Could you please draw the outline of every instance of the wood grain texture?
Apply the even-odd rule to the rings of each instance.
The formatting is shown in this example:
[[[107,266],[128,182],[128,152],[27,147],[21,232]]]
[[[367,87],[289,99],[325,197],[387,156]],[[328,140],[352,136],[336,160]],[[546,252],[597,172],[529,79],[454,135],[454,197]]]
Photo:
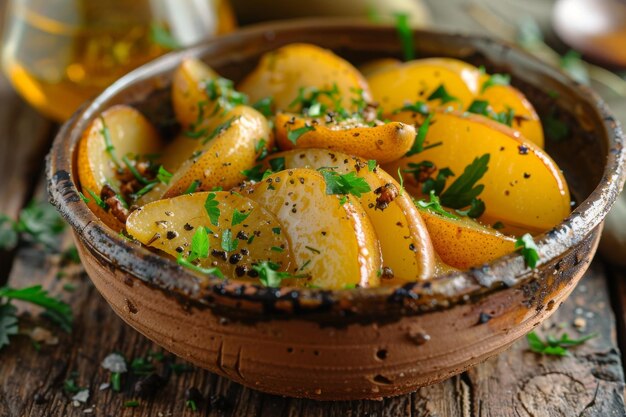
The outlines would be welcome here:
[[[598,336],[575,350],[570,358],[543,357],[529,352],[525,341],[518,342],[508,351],[459,376],[433,386],[423,388],[412,394],[384,400],[324,403],[265,395],[198,369],[176,375],[169,364],[183,362],[167,354],[162,362],[155,362],[156,372],[168,381],[154,396],[144,398],[133,390],[140,377],[129,373],[122,378],[122,392],[100,391],[98,386],[109,381],[110,374],[99,365],[106,355],[115,351],[120,352],[128,359],[145,356],[149,351],[162,351],[122,322],[110,309],[78,266],[69,267],[67,276],[58,280],[59,256],[47,256],[35,248],[27,247],[20,250],[10,277],[10,284],[16,286],[40,283],[70,302],[76,315],[72,335],[59,333],[60,343],[55,346],[44,346],[38,353],[27,336],[18,337],[11,346],[0,353],[0,417],[43,416],[176,416],[297,417],[377,416],[382,417],[464,417],[625,416],[623,394],[624,385],[621,363],[615,340],[615,323],[609,301],[604,272],[600,264],[593,265],[574,293],[539,331],[552,334],[567,331],[573,336],[580,333],[573,326],[574,320],[582,318],[585,323],[584,332],[596,332]],[[70,395],[63,392],[63,382],[75,375],[76,384],[91,390],[88,403],[74,408]],[[198,388],[206,399],[194,413],[185,407],[185,391],[192,387]],[[26,310],[33,315],[28,323],[54,329],[44,319],[36,318],[36,311]],[[223,396],[227,406],[212,407],[209,398]],[[140,400],[139,408],[125,408],[124,403],[130,400]],[[62,290],[69,282],[77,288],[72,293]],[[65,235],[63,246],[71,244]]]

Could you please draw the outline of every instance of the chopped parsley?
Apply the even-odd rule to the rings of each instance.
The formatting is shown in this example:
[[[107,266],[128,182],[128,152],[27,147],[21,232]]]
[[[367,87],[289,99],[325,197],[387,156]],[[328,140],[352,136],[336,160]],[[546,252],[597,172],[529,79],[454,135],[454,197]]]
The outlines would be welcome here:
[[[477,198],[471,199],[470,207],[466,210],[456,210],[459,215],[468,217],[473,218],[477,218],[481,216],[484,212],[486,207],[484,201]]]
[[[480,157],[475,158],[473,162],[467,166],[462,174],[444,191],[440,195],[441,202],[444,206],[456,209],[461,209],[471,205],[473,200],[483,191],[485,185],[475,185],[488,170],[488,163],[490,158],[490,154],[485,154]]]
[[[395,13],[396,23],[396,31],[400,41],[402,48],[404,60],[407,61],[413,60],[415,57],[415,50],[414,46],[413,33],[409,21],[409,15],[405,13]]]
[[[424,115],[428,115],[430,113],[428,105],[422,101],[418,101],[412,104],[406,104],[402,107],[398,109],[397,109],[392,113],[396,114],[399,113],[403,111],[409,111],[420,114]]]
[[[375,160],[368,160],[367,164],[369,172],[373,172],[376,168],[377,166],[377,161]]]
[[[526,337],[531,351],[544,355],[548,355],[564,357],[571,355],[567,348],[578,346],[597,336],[596,334],[589,334],[577,339],[571,339],[567,333],[564,333],[560,338],[555,336],[549,335],[543,340],[533,331],[528,333]]]
[[[421,208],[451,219],[459,219],[459,217],[445,210],[442,206],[439,199],[433,190],[431,190],[429,196],[431,201],[427,202],[424,200],[419,200],[414,202],[417,206]]]
[[[249,169],[243,170],[241,172],[248,180],[258,182],[262,181],[267,170],[263,171],[263,165],[259,164]]]
[[[500,230],[504,228],[505,226],[503,222],[499,221],[498,221],[492,225],[492,228],[496,230]]]
[[[288,130],[287,135],[288,140],[295,145],[300,137],[308,132],[313,131],[316,129],[312,126],[305,126],[292,130]]]
[[[346,174],[340,174],[334,171],[326,170],[322,170],[320,171],[324,178],[326,185],[326,194],[331,195],[346,195],[351,194],[360,199],[363,193],[371,192],[370,186],[364,178],[358,176],[356,172],[350,172]]]
[[[240,224],[248,218],[252,211],[252,210],[248,211],[247,213],[241,212],[238,210],[234,210],[231,225],[234,226]]]
[[[254,108],[261,113],[267,118],[268,117],[272,117],[273,113],[272,107],[273,108],[274,101],[273,97],[265,97],[267,98],[263,98],[252,104],[253,109]]]
[[[268,154],[267,146],[266,148],[267,141],[264,139],[260,139],[255,145],[255,152],[258,154],[257,161],[260,161],[266,158]]]
[[[159,182],[168,185],[171,180],[173,176],[173,174],[168,171],[161,165],[158,169],[157,174],[157,178]]]
[[[507,106],[507,110],[498,113],[492,112],[489,115],[490,118],[499,123],[512,127],[515,116],[515,113],[513,109]]]
[[[214,113],[216,113],[220,110],[226,112],[239,105],[244,105],[248,103],[248,98],[246,94],[239,92],[235,90],[233,81],[220,77],[205,80],[205,91],[208,97],[211,101],[216,103]]]
[[[488,110],[489,108],[489,102],[485,100],[474,100],[470,105],[467,110],[468,112],[481,115],[488,116],[489,114]]]
[[[101,114],[99,118],[102,124],[102,128],[100,132],[104,140],[105,144],[105,151],[109,156],[111,160],[117,168],[122,167],[116,155],[116,151],[111,139],[110,132],[105,119]]]
[[[270,249],[275,252],[279,252],[280,253],[284,252],[284,248],[275,246],[272,246]]]
[[[124,402],[124,407],[127,408],[136,408],[140,406],[140,402],[136,400],[131,400]]]
[[[232,117],[215,127],[215,129],[204,139],[202,143],[205,144],[218,136],[223,132],[229,129],[234,121],[239,117]]]
[[[19,241],[20,237],[33,243],[41,244],[47,249],[52,250],[58,247],[56,237],[65,230],[66,225],[53,206],[45,202],[39,202],[31,201],[20,213],[17,221],[14,221],[5,215],[0,215],[0,250],[9,250],[15,247]]]
[[[538,251],[538,248],[532,237],[529,233],[526,233],[515,242],[515,249],[520,250],[525,262],[526,266],[532,269],[535,268],[540,258]]]
[[[429,114],[424,121],[420,126],[417,131],[414,142],[410,150],[406,154],[406,156],[411,156],[418,153],[422,152],[424,149],[424,142],[429,129],[431,120],[433,116],[432,114]]]
[[[293,275],[287,272],[279,271],[280,266],[274,262],[268,261],[264,261],[259,264],[252,267],[252,269],[258,273],[261,284],[266,287],[276,288],[279,287],[284,279],[293,278],[301,278],[308,277],[308,275]]]
[[[182,266],[205,275],[213,275],[219,278],[223,279],[225,278],[223,274],[220,269],[216,267],[206,268],[196,265],[183,257],[179,255],[177,259],[177,263]]]
[[[510,85],[511,77],[509,74],[500,74],[496,73],[491,75],[483,84],[481,88],[481,92],[484,92],[490,87],[498,85]]]
[[[227,229],[223,231],[222,235],[221,246],[224,251],[228,252],[235,251],[238,247],[239,241],[235,236],[234,238],[231,229]]]
[[[201,181],[199,180],[194,180],[189,186],[183,194],[191,194],[195,192],[201,183]]]
[[[440,84],[438,88],[429,96],[428,96],[427,100],[430,101],[438,99],[441,101],[441,104],[445,104],[454,101],[460,101],[457,97],[450,95],[443,84]]]
[[[71,332],[73,317],[72,311],[69,305],[55,297],[51,297],[47,291],[40,285],[17,289],[6,287],[0,288],[0,349],[8,345],[10,336],[18,334],[19,326],[16,308],[10,303],[14,300],[24,301],[44,308],[43,315],[50,319],[64,331]]]
[[[281,171],[285,169],[285,158],[283,157],[278,157],[269,160],[269,163],[271,167],[272,171],[277,172]]]
[[[210,221],[214,226],[218,226],[219,222],[219,219],[221,212],[219,208],[219,201],[216,200],[216,193],[212,192],[207,195],[207,199],[205,201],[205,209],[209,217]]]
[[[279,227],[274,227],[273,229],[272,227],[272,232],[277,235],[280,235],[281,233],[281,228]]]
[[[440,195],[444,188],[448,177],[454,176],[455,175],[453,171],[446,167],[440,169],[437,174],[435,178],[430,178],[426,179],[422,185],[422,192],[425,194],[429,194],[432,189],[436,195]],[[433,163],[429,161],[423,161],[419,164],[424,164],[426,166],[431,163],[431,167],[435,167]],[[413,169],[419,169],[422,167],[416,167]],[[418,166],[418,164],[414,165]]]
[[[195,232],[192,238],[191,249],[190,254],[187,260],[190,262],[192,262],[197,259],[203,259],[208,257],[210,245],[208,234],[206,228],[202,227],[197,227]]]
[[[158,45],[166,49],[172,50],[181,48],[181,44],[174,38],[167,28],[158,24],[153,22],[150,26],[150,39],[153,44]]]

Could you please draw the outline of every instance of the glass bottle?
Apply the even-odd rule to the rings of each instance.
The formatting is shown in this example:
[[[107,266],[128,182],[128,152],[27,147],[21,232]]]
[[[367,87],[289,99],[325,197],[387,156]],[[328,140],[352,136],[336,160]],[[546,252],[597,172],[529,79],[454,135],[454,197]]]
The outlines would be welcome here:
[[[59,121],[66,120],[82,102],[96,95],[118,78],[140,65],[176,47],[189,45],[211,36],[233,30],[236,24],[228,0],[9,0],[2,47],[2,65],[4,71],[18,92],[32,105],[44,114]]]

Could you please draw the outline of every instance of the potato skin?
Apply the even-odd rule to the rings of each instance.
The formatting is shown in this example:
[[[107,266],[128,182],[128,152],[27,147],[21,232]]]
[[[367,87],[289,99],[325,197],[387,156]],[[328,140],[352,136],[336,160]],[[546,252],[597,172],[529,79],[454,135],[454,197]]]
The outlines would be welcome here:
[[[298,97],[300,88],[314,87],[323,90],[330,90],[335,84],[339,92],[342,107],[349,110],[357,110],[352,100],[355,96],[355,90],[362,90],[362,96],[365,101],[371,102],[371,95],[366,80],[352,64],[336,55],[332,52],[314,45],[302,43],[293,43],[263,55],[258,65],[238,86],[238,90],[248,94],[251,103],[267,97],[273,97],[276,111],[298,111],[299,109],[290,108],[290,104]],[[326,105],[332,106],[333,102],[326,97],[320,97],[320,102]]]
[[[115,167],[112,160],[107,152],[103,132],[103,120],[106,125],[116,156],[119,161],[128,154],[138,155],[157,154],[162,150],[164,143],[156,130],[146,118],[138,111],[130,106],[122,105],[116,105],[104,111],[101,116],[93,120],[82,136],[78,146],[78,174],[83,194],[89,199],[88,206],[103,222],[116,231],[122,230],[124,226],[114,215],[98,206],[87,190],[91,191],[99,196],[104,185],[108,183],[116,188],[120,185],[115,178]]]
[[[486,209],[480,221],[489,225],[501,220],[505,226],[503,232],[508,234],[539,233],[549,229],[561,222],[570,213],[570,196],[567,184],[556,163],[539,147],[524,138],[517,132],[504,125],[478,115],[450,112],[435,112],[425,140],[425,146],[441,142],[440,146],[433,147],[410,157],[406,157],[383,166],[388,172],[396,173],[398,169],[405,170],[410,162],[432,161],[438,169],[449,167],[458,177],[475,158],[487,154],[491,155],[487,172],[478,183],[486,186],[479,197],[486,203]],[[407,112],[394,115],[394,119],[409,123],[413,120],[417,125],[422,122],[423,116]],[[405,186],[416,195],[420,195],[420,186],[411,175],[405,175]],[[456,177],[452,177],[447,180],[448,186]]]
[[[461,218],[457,220],[443,217],[426,209],[419,209],[426,225],[436,252],[444,263],[452,267],[463,270],[490,262],[515,250],[515,239],[504,235],[493,229],[485,227],[468,218]]]
[[[240,190],[241,194],[259,203],[276,216],[283,226],[292,243],[293,259],[297,268],[297,272],[312,275],[309,281],[293,280],[295,285],[301,284],[329,289],[343,289],[357,284],[362,287],[377,287],[380,282],[379,272],[381,267],[380,248],[372,225],[361,204],[351,196],[347,196],[344,204],[339,195],[326,195],[326,184],[323,176],[316,171],[308,169],[289,169],[271,175],[263,181],[254,185],[248,185]]]
[[[253,166],[261,150],[257,148],[260,140],[265,140],[265,148],[269,150],[273,145],[270,129],[266,118],[250,106],[237,106],[219,119],[219,123],[227,127],[203,145],[201,141],[193,152],[200,152],[199,156],[186,160],[174,175],[170,183],[170,187],[164,194],[163,198],[170,198],[184,193],[194,181],[200,181],[195,191],[207,191],[219,186],[227,190],[240,184],[246,177],[240,172]]]
[[[429,234],[423,221],[408,193],[399,191],[401,186],[388,174],[379,167],[370,170],[365,160],[339,152],[320,149],[303,149],[277,153],[267,158],[264,162],[269,169],[271,160],[283,157],[285,169],[300,168],[318,169],[325,167],[336,167],[335,171],[341,174],[355,172],[367,182],[373,192],[365,193],[358,199],[371,221],[381,246],[383,266],[391,268],[393,272],[393,278],[388,277],[380,282],[383,286],[430,278],[435,274],[435,257]],[[383,192],[386,188],[395,195],[384,205]],[[380,194],[375,192],[380,189]]]
[[[341,122],[336,127],[332,125],[325,125],[316,119],[310,119],[286,113],[279,113],[275,120],[275,133],[277,145],[283,150],[310,148],[319,148],[339,151],[367,159],[373,159],[381,163],[397,160],[406,154],[411,148],[415,139],[415,128],[410,124],[392,122],[377,126],[343,128]],[[314,130],[305,133],[298,138],[295,144],[288,139],[289,132],[305,126],[313,126]]]

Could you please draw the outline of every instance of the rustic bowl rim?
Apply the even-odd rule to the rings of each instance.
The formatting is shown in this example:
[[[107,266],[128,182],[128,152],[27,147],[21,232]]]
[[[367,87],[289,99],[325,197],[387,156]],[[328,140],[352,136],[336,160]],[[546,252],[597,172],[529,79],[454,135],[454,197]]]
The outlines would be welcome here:
[[[541,278],[540,268],[581,242],[601,224],[620,192],[625,180],[624,163],[626,158],[623,130],[602,99],[588,87],[580,84],[516,46],[484,36],[429,30],[414,30],[414,38],[429,35],[473,45],[494,45],[508,49],[508,54],[527,60],[532,68],[572,91],[592,105],[603,122],[605,133],[607,152],[602,179],[588,197],[578,205],[566,219],[553,229],[535,237],[541,256],[538,269],[528,270],[520,253],[513,253],[497,259],[491,263],[465,271],[451,273],[434,280],[370,289],[328,290],[305,288],[266,288],[258,284],[223,281],[215,277],[208,277],[208,285],[199,286],[197,277],[174,261],[128,241],[103,224],[81,199],[73,179],[74,146],[86,123],[100,111],[102,106],[112,97],[144,80],[169,72],[186,56],[202,57],[210,54],[211,48],[221,43],[228,45],[232,54],[235,46],[251,39],[272,37],[277,33],[308,30],[341,30],[345,33],[364,31],[395,31],[395,27],[356,20],[314,18],[266,23],[248,27],[183,50],[172,52],[140,67],[118,80],[92,101],[84,105],[60,128],[48,157],[46,170],[50,200],[74,229],[77,236],[108,263],[171,294],[179,295],[186,301],[209,306],[226,299],[239,299],[266,307],[280,301],[297,299],[298,306],[280,312],[283,317],[314,311],[328,311],[345,301],[359,313],[367,313],[369,306],[387,303],[390,299],[437,300],[446,302],[427,303],[413,314],[430,311],[428,304],[441,308],[448,308],[482,294]],[[250,307],[243,304],[236,308],[246,310]]]

